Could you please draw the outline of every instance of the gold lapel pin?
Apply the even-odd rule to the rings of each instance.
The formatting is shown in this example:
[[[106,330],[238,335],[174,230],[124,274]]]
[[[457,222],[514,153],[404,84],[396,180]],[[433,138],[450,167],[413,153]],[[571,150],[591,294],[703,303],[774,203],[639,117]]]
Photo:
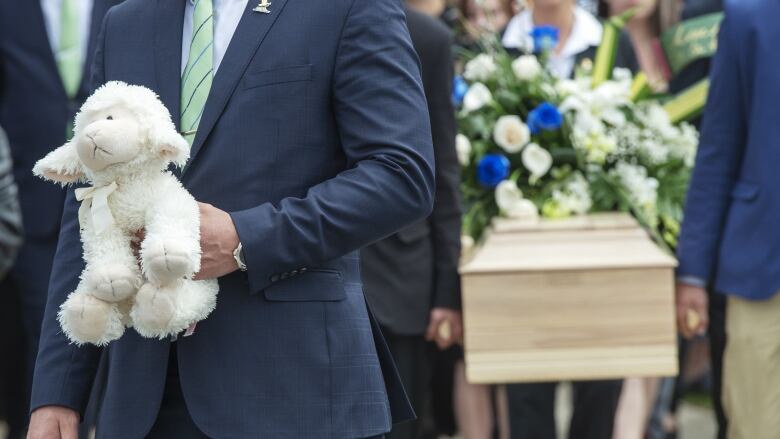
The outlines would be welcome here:
[[[271,12],[269,9],[272,3],[270,1],[266,0],[261,0],[261,1],[252,11],[266,14],[270,14]]]

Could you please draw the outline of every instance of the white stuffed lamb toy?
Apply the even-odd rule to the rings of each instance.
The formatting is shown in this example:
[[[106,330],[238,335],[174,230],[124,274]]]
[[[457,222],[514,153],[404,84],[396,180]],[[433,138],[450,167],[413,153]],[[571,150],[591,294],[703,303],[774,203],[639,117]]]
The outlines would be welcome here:
[[[189,156],[189,145],[177,132],[167,109],[150,89],[118,82],[108,82],[89,97],[76,117],[73,138],[36,163],[33,172],[40,177],[63,184],[86,182],[92,186],[76,189],[76,197],[81,203],[79,219],[86,266],[76,289],[61,306],[58,317],[63,331],[72,342],[79,344],[89,343],[102,346],[121,337],[126,326],[133,326],[143,337],[162,338],[176,334],[208,316],[215,306],[218,287],[216,280],[202,281],[191,280],[200,267],[200,219],[196,201],[167,169],[170,163],[183,167]],[[140,247],[140,264],[131,247],[131,242],[142,229],[146,235]]]

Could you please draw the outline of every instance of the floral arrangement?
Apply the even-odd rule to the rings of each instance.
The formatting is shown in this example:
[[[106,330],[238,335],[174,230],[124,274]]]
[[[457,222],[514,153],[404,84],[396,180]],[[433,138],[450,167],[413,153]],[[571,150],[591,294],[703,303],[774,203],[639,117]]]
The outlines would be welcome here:
[[[580,67],[574,79],[557,79],[544,66],[547,55],[557,44],[557,29],[539,26],[532,34],[536,54],[526,54],[514,58],[497,46],[471,58],[465,65],[463,76],[455,79],[453,98],[459,107],[459,132],[456,143],[459,160],[463,168],[463,193],[467,210],[464,219],[464,233],[477,240],[497,215],[534,221],[537,217],[558,218],[594,212],[623,211],[632,213],[654,236],[661,246],[675,247],[684,199],[698,140],[698,132],[686,122],[675,124],[657,99],[642,99],[641,75],[634,79],[628,70],[609,68],[609,78],[594,78],[592,69]]]

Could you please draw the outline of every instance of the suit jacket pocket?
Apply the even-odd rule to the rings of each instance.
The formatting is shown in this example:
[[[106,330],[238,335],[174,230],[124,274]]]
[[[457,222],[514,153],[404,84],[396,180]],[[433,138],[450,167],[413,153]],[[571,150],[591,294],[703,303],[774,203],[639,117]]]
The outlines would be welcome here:
[[[758,185],[753,183],[742,181],[738,181],[733,188],[731,194],[732,198],[741,200],[745,201],[749,201],[754,200],[758,196],[760,189]]]
[[[340,301],[346,298],[345,288],[341,273],[335,270],[315,269],[311,269],[305,272],[274,283],[266,288],[264,291],[265,298],[270,301],[290,301],[294,302],[313,301]]]
[[[256,72],[248,72],[245,77],[244,88],[247,89],[254,88],[276,84],[305,81],[311,80],[312,74],[312,65],[308,65],[290,66],[282,67]]]

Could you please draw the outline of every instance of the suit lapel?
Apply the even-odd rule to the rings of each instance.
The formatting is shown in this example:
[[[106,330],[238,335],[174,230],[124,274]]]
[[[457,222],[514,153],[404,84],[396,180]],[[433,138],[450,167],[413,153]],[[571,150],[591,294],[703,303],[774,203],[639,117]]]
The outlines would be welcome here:
[[[156,83],[157,87],[156,91],[169,111],[176,126],[179,130],[180,120],[181,69],[182,33],[186,0],[157,0],[155,15],[155,46],[154,51]]]
[[[246,8],[216,73],[192,147],[190,163],[192,163],[221,115],[229,98],[233,93],[255,53],[277,18],[282,12],[287,0],[273,0],[273,5],[269,14],[255,12],[251,11],[257,4],[257,0],[249,0]]]

